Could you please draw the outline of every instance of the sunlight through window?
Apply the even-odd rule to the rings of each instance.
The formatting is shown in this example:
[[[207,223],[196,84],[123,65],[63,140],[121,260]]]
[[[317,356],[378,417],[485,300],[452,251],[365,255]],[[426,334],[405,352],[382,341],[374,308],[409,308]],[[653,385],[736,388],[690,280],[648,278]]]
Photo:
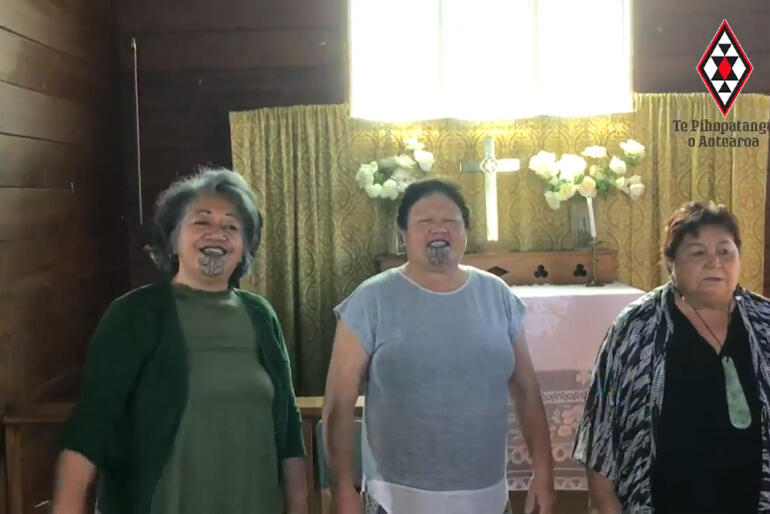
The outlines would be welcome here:
[[[350,0],[351,88],[351,114],[355,117],[383,121],[409,121],[442,118],[455,118],[471,120],[500,120],[531,117],[537,115],[582,116],[631,111],[631,67],[630,0],[474,0]]]

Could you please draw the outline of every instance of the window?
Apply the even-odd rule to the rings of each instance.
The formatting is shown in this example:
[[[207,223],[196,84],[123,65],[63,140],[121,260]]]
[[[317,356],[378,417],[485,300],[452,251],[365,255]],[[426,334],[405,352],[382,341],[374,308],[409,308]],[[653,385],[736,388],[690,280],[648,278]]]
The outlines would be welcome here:
[[[537,115],[580,116],[631,111],[631,73],[630,0],[381,0],[350,0],[351,90],[351,114],[355,117],[384,121],[407,121],[442,118],[477,120],[499,120],[532,117]]]

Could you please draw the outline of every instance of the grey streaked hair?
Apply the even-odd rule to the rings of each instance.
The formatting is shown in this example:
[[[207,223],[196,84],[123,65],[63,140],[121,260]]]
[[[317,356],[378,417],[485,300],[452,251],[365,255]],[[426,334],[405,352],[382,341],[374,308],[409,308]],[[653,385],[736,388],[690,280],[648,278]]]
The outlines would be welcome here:
[[[259,245],[262,219],[257,207],[257,199],[242,176],[236,172],[225,168],[200,168],[197,174],[178,180],[161,193],[157,201],[151,234],[150,255],[155,264],[168,278],[172,278],[178,271],[178,259],[175,253],[176,233],[190,203],[200,196],[206,194],[216,194],[226,199],[235,207],[243,227],[243,256],[228,281],[229,287],[237,287],[241,278],[249,272]]]

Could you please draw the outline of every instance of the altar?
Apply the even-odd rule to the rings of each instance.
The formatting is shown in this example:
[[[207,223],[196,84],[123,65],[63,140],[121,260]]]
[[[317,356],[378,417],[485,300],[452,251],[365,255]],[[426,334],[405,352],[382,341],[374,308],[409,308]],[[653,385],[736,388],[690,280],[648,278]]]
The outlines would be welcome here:
[[[587,393],[591,380],[591,371],[599,348],[610,325],[625,306],[642,296],[645,292],[619,282],[613,282],[602,287],[590,288],[583,285],[545,285],[511,286],[512,291],[526,304],[525,333],[535,369],[540,383],[550,431],[554,461],[555,486],[557,490],[587,490],[587,480],[583,467],[570,458],[577,427],[581,418]],[[531,476],[531,460],[512,407],[509,417],[509,428],[506,457],[506,477],[509,490],[526,490]]]

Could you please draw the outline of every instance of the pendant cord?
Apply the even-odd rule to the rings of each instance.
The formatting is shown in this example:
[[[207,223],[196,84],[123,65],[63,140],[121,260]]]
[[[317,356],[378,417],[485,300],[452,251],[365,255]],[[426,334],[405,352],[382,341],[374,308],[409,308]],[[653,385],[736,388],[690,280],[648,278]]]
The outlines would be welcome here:
[[[678,288],[675,288],[676,292],[679,294],[682,302],[689,306],[704,325],[713,338],[715,342],[719,345],[719,351],[721,351],[725,344],[727,335],[727,333],[725,337],[725,341],[721,341],[716,335],[709,325],[701,315],[696,308],[687,302],[685,297]],[[730,312],[732,304],[732,300],[728,303],[726,321],[727,319],[727,326],[729,327],[730,316]]]

